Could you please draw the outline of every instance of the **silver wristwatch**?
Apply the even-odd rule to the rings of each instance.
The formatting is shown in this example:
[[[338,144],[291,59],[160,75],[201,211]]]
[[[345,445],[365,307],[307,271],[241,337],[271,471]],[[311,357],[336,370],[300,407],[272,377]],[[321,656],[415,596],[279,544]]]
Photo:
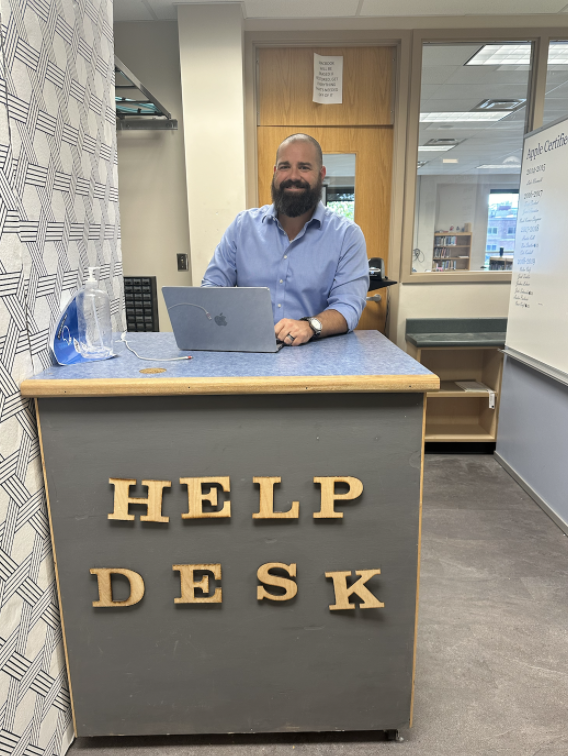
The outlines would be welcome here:
[[[321,334],[323,326],[322,327],[321,321],[314,317],[309,316],[299,319],[307,322],[310,326],[314,333],[313,338],[318,338]]]

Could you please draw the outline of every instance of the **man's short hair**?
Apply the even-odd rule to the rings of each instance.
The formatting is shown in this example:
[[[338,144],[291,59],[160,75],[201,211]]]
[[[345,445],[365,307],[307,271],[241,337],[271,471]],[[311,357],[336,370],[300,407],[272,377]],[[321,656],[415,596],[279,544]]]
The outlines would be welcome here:
[[[315,147],[319,170],[323,165],[323,156],[321,147],[317,140],[316,140],[310,135],[302,133],[297,133],[289,136],[281,142],[277,150],[276,158],[276,162],[278,162],[278,155],[281,148],[285,144],[297,141],[306,141],[310,143]]]

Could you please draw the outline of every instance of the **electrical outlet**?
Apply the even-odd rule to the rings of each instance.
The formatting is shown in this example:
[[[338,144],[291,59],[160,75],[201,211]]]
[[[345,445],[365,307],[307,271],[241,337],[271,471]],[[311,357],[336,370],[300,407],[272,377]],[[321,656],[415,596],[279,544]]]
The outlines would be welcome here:
[[[183,253],[177,255],[177,267],[178,271],[188,271],[188,255]]]

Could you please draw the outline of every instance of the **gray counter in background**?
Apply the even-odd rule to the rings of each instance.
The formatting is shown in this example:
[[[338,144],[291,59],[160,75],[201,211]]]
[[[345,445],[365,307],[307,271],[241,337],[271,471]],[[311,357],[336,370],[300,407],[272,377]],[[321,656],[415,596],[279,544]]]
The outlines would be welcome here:
[[[443,347],[477,346],[482,347],[504,347],[507,325],[507,318],[461,318],[457,319],[447,318],[437,319],[406,319],[406,340],[418,348],[434,347],[438,346]]]

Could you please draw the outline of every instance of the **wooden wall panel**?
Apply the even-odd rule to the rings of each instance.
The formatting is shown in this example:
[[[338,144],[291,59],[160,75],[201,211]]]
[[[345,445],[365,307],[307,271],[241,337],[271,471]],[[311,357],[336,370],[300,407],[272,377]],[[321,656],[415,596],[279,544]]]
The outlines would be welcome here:
[[[259,48],[259,126],[350,126],[389,125],[393,123],[392,100],[395,47],[361,47],[339,48],[312,47],[308,48]],[[313,54],[343,56],[343,104],[329,105],[316,104],[312,101],[313,87]]]

